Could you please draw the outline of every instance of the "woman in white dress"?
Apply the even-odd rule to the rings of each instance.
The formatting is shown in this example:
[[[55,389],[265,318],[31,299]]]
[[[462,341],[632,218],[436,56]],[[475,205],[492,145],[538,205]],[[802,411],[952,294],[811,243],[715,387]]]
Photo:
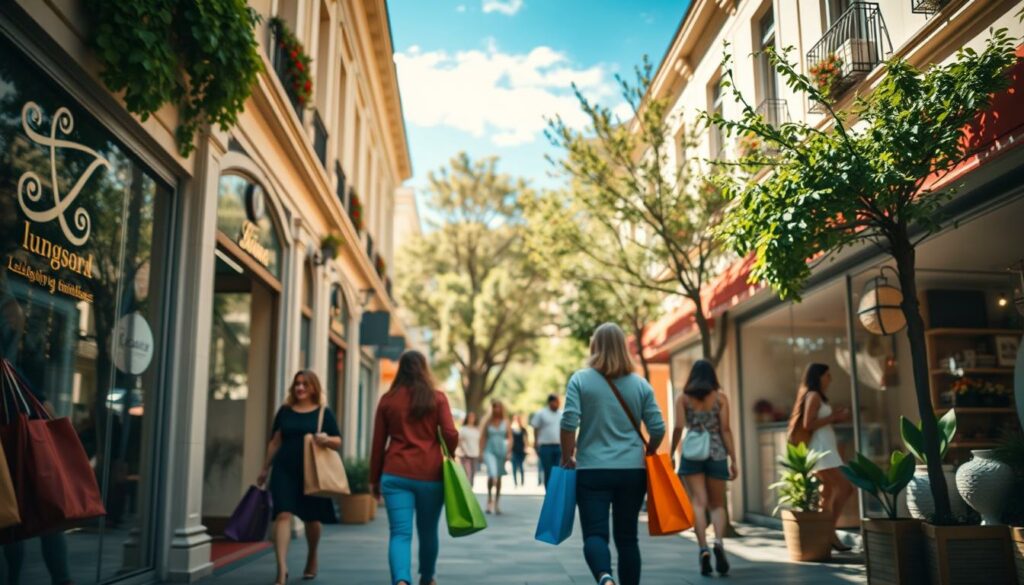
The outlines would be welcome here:
[[[812,362],[805,371],[794,408],[794,417],[799,417],[797,422],[805,435],[810,435],[810,439],[807,443],[808,449],[827,453],[815,466],[815,473],[822,484],[822,509],[832,515],[834,529],[846,503],[854,493],[854,488],[839,469],[844,464],[840,456],[833,424],[849,421],[852,413],[846,408],[833,409],[829,403],[827,390],[832,380],[828,365]],[[833,539],[832,547],[838,551],[845,551],[850,549],[842,543],[836,534]]]
[[[480,455],[480,430],[478,426],[477,416],[475,412],[470,411],[466,414],[464,422],[459,431],[459,450],[460,460],[470,484],[472,485],[479,465]]]

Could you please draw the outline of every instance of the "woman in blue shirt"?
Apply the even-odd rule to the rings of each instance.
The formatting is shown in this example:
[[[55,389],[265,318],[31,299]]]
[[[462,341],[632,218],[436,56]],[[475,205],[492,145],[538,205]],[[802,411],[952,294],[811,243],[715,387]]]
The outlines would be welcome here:
[[[616,324],[606,323],[597,328],[591,340],[588,368],[576,372],[568,383],[561,425],[562,467],[577,469],[577,501],[584,540],[584,556],[598,585],[638,585],[640,581],[641,561],[638,543],[638,518],[646,493],[645,454],[655,454],[665,434],[665,425],[650,384],[635,373],[623,332]],[[613,383],[635,420],[643,420],[649,435],[647,452],[630,419],[612,388]],[[609,510],[612,516],[613,534],[619,560],[619,581],[614,580],[609,545]]]

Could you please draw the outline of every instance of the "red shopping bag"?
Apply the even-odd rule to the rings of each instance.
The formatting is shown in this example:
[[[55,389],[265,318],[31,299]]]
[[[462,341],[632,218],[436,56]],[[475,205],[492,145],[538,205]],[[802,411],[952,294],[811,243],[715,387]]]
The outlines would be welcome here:
[[[105,510],[95,476],[82,445],[69,419],[51,417],[31,392],[9,362],[4,360],[0,362],[0,387],[3,403],[0,437],[7,458],[22,524],[0,531],[0,545],[67,527],[76,522],[105,515]]]

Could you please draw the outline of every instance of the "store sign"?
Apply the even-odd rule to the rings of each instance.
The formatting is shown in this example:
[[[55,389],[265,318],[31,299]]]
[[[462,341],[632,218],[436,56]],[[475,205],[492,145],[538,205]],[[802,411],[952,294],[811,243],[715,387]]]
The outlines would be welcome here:
[[[116,323],[111,340],[113,361],[118,370],[124,373],[132,375],[138,375],[144,372],[151,363],[154,353],[154,340],[152,331],[144,317],[140,313],[135,312],[122,316]]]
[[[260,243],[260,229],[258,225],[247,220],[242,223],[241,233],[238,242],[239,247],[247,252],[265,267],[268,267],[270,263],[271,253],[267,248]]]
[[[78,284],[64,279],[72,273],[90,280],[94,279],[94,257],[92,253],[81,253],[79,249],[87,243],[91,234],[92,220],[89,211],[81,206],[76,206],[76,201],[89,179],[102,167],[110,169],[110,163],[93,149],[60,137],[70,135],[74,128],[74,120],[69,108],[59,107],[52,117],[48,129],[37,130],[43,119],[42,109],[31,100],[22,107],[21,124],[27,139],[48,149],[49,175],[45,181],[34,170],[25,171],[18,179],[16,194],[19,206],[26,219],[21,227],[20,247],[31,257],[39,257],[45,261],[42,267],[10,255],[7,259],[7,270],[52,293],[60,293],[89,303],[93,302],[93,295]],[[69,150],[89,156],[89,164],[70,183],[57,166],[57,149]],[[52,240],[39,233],[37,228],[56,222],[65,241]],[[62,185],[68,187],[67,193],[62,193]]]

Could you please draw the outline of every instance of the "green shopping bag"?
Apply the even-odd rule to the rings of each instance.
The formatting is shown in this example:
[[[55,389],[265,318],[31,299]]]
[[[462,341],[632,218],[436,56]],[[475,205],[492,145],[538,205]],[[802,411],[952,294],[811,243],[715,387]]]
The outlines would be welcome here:
[[[449,453],[439,426],[438,435],[443,455],[443,479],[445,510],[449,534],[453,537],[466,536],[485,529],[487,525],[483,512],[461,465],[457,464]]]

